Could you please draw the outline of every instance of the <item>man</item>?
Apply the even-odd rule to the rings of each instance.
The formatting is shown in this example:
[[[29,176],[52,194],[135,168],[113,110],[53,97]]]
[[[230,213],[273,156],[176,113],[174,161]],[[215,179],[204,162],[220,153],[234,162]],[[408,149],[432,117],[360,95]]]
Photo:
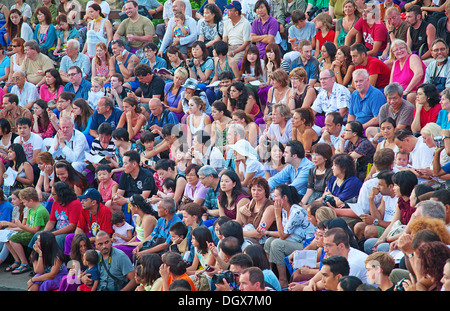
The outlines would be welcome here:
[[[71,66],[68,71],[69,82],[65,85],[63,91],[70,92],[75,94],[74,100],[80,98],[82,98],[87,101],[89,96],[89,92],[92,86],[90,82],[83,78],[81,69],[77,66]]]
[[[350,246],[349,240],[349,236],[345,230],[339,227],[328,229],[324,235],[324,249],[326,258],[336,255],[342,256],[346,258],[350,268],[349,275],[358,277],[363,283],[367,283],[366,269],[364,262],[368,255]],[[323,290],[324,286],[320,270],[308,283],[308,285],[303,289],[304,291],[319,290]]]
[[[250,267],[243,270],[239,278],[239,282],[240,286],[239,287],[240,291],[265,291],[266,289],[265,284],[264,275],[261,269],[257,267]]]
[[[307,20],[307,14],[300,10],[295,10],[291,12],[291,16],[293,27],[290,27],[288,33],[288,40],[291,45],[292,50],[296,51],[298,49],[298,45],[301,40],[305,39],[311,41],[315,37],[317,30],[314,23]]]
[[[16,120],[23,117],[31,119],[32,115],[30,111],[26,108],[18,106],[19,100],[18,95],[11,93],[6,93],[3,98],[3,109],[0,110],[0,118],[6,119],[10,124],[12,133],[17,133]]]
[[[15,71],[12,78],[15,83],[12,88],[10,92],[17,95],[19,99],[19,106],[23,107],[27,109],[31,110],[35,101],[39,99],[39,95],[38,90],[35,85],[27,81],[26,80],[26,76],[24,72],[20,71]]]
[[[395,261],[392,256],[388,253],[384,252],[376,252],[371,254],[366,258],[365,262],[367,273],[369,283],[374,284],[378,286],[379,290],[384,291],[394,291],[394,285],[389,277],[392,271],[395,267]]]
[[[67,42],[66,49],[66,55],[62,57],[59,70],[62,80],[66,83],[70,82],[70,77],[69,79],[68,72],[69,68],[73,66],[78,66],[81,70],[83,79],[90,79],[91,71],[91,62],[89,56],[80,52],[80,41],[72,39]]]
[[[73,119],[70,117],[62,117],[60,120],[60,128],[53,139],[49,151],[53,156],[56,159],[62,158],[70,162],[75,170],[81,173],[86,166],[85,160],[85,152],[89,152],[89,146],[85,135],[74,127]]]
[[[323,259],[322,266],[319,273],[323,276],[321,281],[324,286],[324,290],[331,291],[337,291],[338,289],[339,280],[341,277],[348,276],[350,271],[350,267],[348,262],[346,258],[342,256],[338,255],[334,255]]]
[[[175,18],[174,16],[169,19],[167,24],[166,31],[163,38],[159,49],[158,56],[162,57],[165,51],[170,45],[174,45],[191,46],[193,42],[197,40],[198,32],[197,22],[190,16],[186,14],[186,3],[181,0],[176,0],[173,4],[173,10],[174,14],[180,12],[185,14],[185,20],[184,25],[189,28],[190,34],[184,37],[178,38],[172,38],[171,33],[172,29],[175,24]]]
[[[338,111],[343,119],[345,120],[347,116],[348,108],[350,105],[351,94],[347,87],[336,83],[335,78],[333,71],[329,69],[324,69],[320,74],[319,80],[322,88],[313,103],[311,108],[315,114],[327,114],[334,111]]]
[[[140,104],[145,108],[144,113],[148,118],[151,112],[149,108],[149,103],[152,98],[159,99],[162,103],[164,100],[164,89],[165,83],[163,79],[151,70],[150,66],[144,64],[140,64],[136,66],[135,73],[136,77],[139,81],[139,88],[136,92],[138,95],[140,90],[140,97],[133,93],[132,92],[130,96],[136,97]]]
[[[450,76],[449,55],[449,48],[446,42],[442,38],[438,38],[431,44],[431,54],[434,60],[429,63],[426,70],[425,74],[424,83],[429,83],[435,85],[439,92],[441,92],[446,88],[450,87]]]
[[[31,119],[27,118],[20,118],[16,121],[19,136],[14,139],[14,143],[21,144],[25,152],[27,160],[31,165],[37,167],[36,158],[38,154],[42,151],[44,151],[43,146],[43,138],[39,135],[32,132],[32,127],[33,125]]]
[[[113,56],[109,59],[109,75],[111,76],[117,73],[122,75],[126,84],[125,85],[130,87],[133,91],[137,88],[138,84],[134,71],[135,68],[140,62],[139,58],[134,54],[130,53],[125,47],[125,43],[120,39],[112,41],[111,46]]]
[[[380,21],[386,23],[387,25],[387,21],[388,10],[391,9],[396,9],[400,14],[401,10],[401,9],[398,4],[394,3],[394,1],[392,0],[385,0],[384,3],[381,3],[377,4],[380,14]]]
[[[334,155],[336,150],[340,148],[340,137],[344,130],[344,120],[340,113],[336,111],[327,114],[324,121],[324,130],[318,143],[326,143],[331,146]]]
[[[355,91],[352,93],[351,98],[347,122],[356,121],[354,120],[361,122],[364,130],[371,126],[378,126],[378,118],[377,120],[378,113],[382,105],[386,104],[386,99],[382,92],[370,84],[369,79],[369,74],[366,69],[356,69],[352,75],[355,86]]]
[[[389,84],[391,70],[385,63],[376,57],[370,56],[367,55],[367,48],[363,44],[359,43],[351,47],[350,53],[352,60],[355,65],[355,69],[366,69],[369,74],[369,80],[370,84],[378,89],[382,89]],[[354,80],[353,82],[353,88],[354,86]]]
[[[194,149],[192,153],[193,158],[193,162],[200,166],[206,165],[210,165],[215,168],[218,173],[224,168],[225,164],[225,160],[223,156],[222,151],[217,148],[211,145],[211,137],[208,132],[203,130],[199,130],[194,134],[193,141],[193,147]]]
[[[382,54],[381,59],[384,60],[389,58],[390,47],[390,43],[396,39],[400,39],[406,42],[407,38],[408,24],[401,18],[400,11],[395,7],[389,7],[386,11],[385,15],[386,17],[386,27],[388,31],[388,44]],[[384,4],[379,4],[382,5]]]
[[[268,44],[275,43],[275,37],[278,32],[279,26],[278,22],[274,17],[270,16],[270,7],[267,1],[263,0],[257,2],[258,6],[253,9],[258,14],[259,18],[256,18],[252,23],[250,38],[252,43],[256,43],[258,48],[261,59],[264,59],[266,53],[265,49]]]
[[[390,117],[394,119],[396,125],[396,129],[410,128],[413,120],[414,105],[403,99],[403,88],[399,83],[394,82],[385,87],[384,92],[387,102],[380,109],[378,116],[378,123],[380,123],[387,118]]]
[[[293,1],[285,0],[280,0],[278,4],[278,10],[273,14],[279,23],[279,31],[281,36],[285,39],[289,31],[290,27],[292,27],[293,23],[292,19],[290,18],[293,11],[295,10],[299,10],[306,13],[307,5],[308,1],[300,0]]]
[[[155,33],[155,29],[153,24],[151,20],[146,17],[141,15],[138,13],[139,7],[138,3],[133,0],[127,0],[124,6],[126,14],[128,17],[120,23],[120,25],[113,37],[114,40],[118,40],[124,37],[130,48],[131,53],[136,53],[136,51],[143,47],[144,43],[148,42],[153,40],[153,36]]]
[[[210,165],[206,165],[199,168],[198,174],[200,181],[204,187],[208,189],[204,202],[203,206],[206,210],[206,214],[208,215],[208,218],[215,218],[219,217],[219,212],[217,203],[217,199],[219,194],[220,188],[220,180],[219,175],[216,169]]]
[[[157,194],[157,190],[154,178],[152,172],[148,169],[140,167],[140,154],[134,150],[130,150],[125,153],[123,157],[123,164],[124,170],[120,176],[118,189],[113,199],[113,209],[120,209],[124,210],[125,218],[128,223],[132,224],[131,215],[128,206],[130,197],[134,194],[139,194],[146,199]]]
[[[163,126],[167,124],[178,124],[178,118],[175,113],[167,109],[163,104],[159,98],[151,98],[148,105],[150,111],[150,115],[149,120],[147,124],[146,129],[152,132],[157,138],[162,139],[158,133],[161,131]]]
[[[387,48],[388,32],[384,23],[379,21],[379,9],[373,4],[367,4],[362,12],[362,16],[353,26],[347,34],[345,38],[345,45],[350,46],[353,39],[356,35],[357,43],[361,42],[359,38],[362,38],[362,43],[367,47],[367,55],[376,57]]]
[[[49,69],[55,68],[51,60],[48,56],[41,53],[40,52],[39,44],[34,40],[31,40],[24,43],[24,50],[26,57],[22,63],[20,71],[24,72],[27,78],[27,80],[38,87],[45,83],[45,72]]]
[[[305,157],[305,151],[301,142],[292,140],[287,143],[285,148],[284,155],[286,166],[277,174],[269,178],[268,181],[271,191],[278,185],[287,183],[288,184],[295,187],[300,195],[303,196],[306,192],[308,175],[310,169],[315,166],[310,160]]]
[[[423,136],[417,137],[414,136],[411,130],[407,129],[402,129],[395,132],[394,137],[394,142],[398,147],[400,151],[404,151],[409,153],[409,163],[412,167],[412,171],[418,178],[419,183],[427,180],[425,176],[419,173],[418,169],[429,168],[432,163],[434,155],[434,148],[429,148],[423,140]]]
[[[431,46],[432,42],[436,39],[436,29],[434,25],[423,20],[422,17],[422,11],[420,5],[413,5],[406,10],[406,21],[409,26],[407,34],[407,40],[406,42],[412,52],[419,55],[427,66],[432,59],[431,56]]]
[[[112,139],[113,127],[107,122],[103,122],[98,128],[98,137],[93,140],[90,151],[90,155],[96,155],[107,156],[105,155],[113,156],[115,152],[115,146]]]
[[[123,99],[128,96],[128,93],[132,91],[131,89],[123,85],[125,83],[124,79],[122,75],[118,73],[114,73],[110,78],[110,87],[106,90],[109,97],[113,99],[114,103],[114,106],[120,108],[123,112]]]
[[[244,58],[245,51],[250,42],[251,24],[245,17],[241,15],[242,11],[241,3],[237,1],[233,1],[228,5],[224,7],[227,9],[227,16],[229,17],[224,23],[223,37],[223,41],[229,45],[229,50],[228,55],[234,59],[237,63]]]
[[[439,18],[436,25],[436,38],[440,38],[444,40],[445,43],[446,41],[447,47],[450,43],[450,19],[448,18],[450,13],[450,3],[446,1],[445,6],[445,16]]]
[[[235,277],[233,282],[228,282],[223,279],[222,282],[218,282],[214,284],[218,291],[229,291],[233,289],[238,289],[240,285],[239,280],[240,282],[240,275],[244,270],[253,266],[253,262],[251,257],[247,254],[240,252],[236,253],[229,257],[225,252],[220,257],[223,257],[223,263],[229,264],[229,271],[233,273]],[[231,240],[226,242],[230,243],[228,244],[232,244],[236,241]],[[227,261],[227,256],[229,258]],[[227,248],[227,246],[224,247]]]
[[[133,291],[137,285],[135,279],[135,270],[133,264],[124,252],[112,246],[111,237],[106,231],[99,231],[95,239],[95,245],[100,258],[98,263],[99,277],[99,284],[97,290],[100,291]],[[88,285],[93,282],[89,278],[90,274],[87,274],[82,277],[82,282]]]
[[[301,66],[306,70],[307,74],[307,84],[314,86],[317,81],[319,77],[319,61],[313,56],[312,49],[313,51],[311,42],[305,39],[306,40],[301,40],[298,47],[298,51],[300,52],[300,56],[290,62],[291,64],[290,70]],[[333,75],[334,77],[334,72]]]
[[[176,10],[174,8],[176,0],[169,0],[164,2],[163,11],[163,15],[164,23],[158,24],[156,27],[156,34],[158,35],[159,39],[163,39],[163,37],[167,28],[168,23],[171,18],[173,18]],[[185,10],[183,13],[187,16],[192,17],[192,8],[191,4],[189,0],[182,0],[185,4]]]
[[[152,70],[157,69],[163,68],[167,68],[167,61],[163,58],[159,56],[157,56],[158,51],[158,47],[152,42],[147,42],[143,47],[144,52],[145,54],[145,58],[140,61],[143,63],[149,65]]]
[[[113,101],[109,96],[104,96],[99,99],[96,109],[92,116],[92,120],[90,129],[89,133],[92,137],[97,138],[98,136],[98,127],[104,122],[109,123],[113,129],[115,129],[119,121],[123,111],[116,107],[115,106]]]
[[[162,253],[166,251],[171,243],[171,236],[169,230],[172,225],[178,222],[182,221],[176,213],[176,206],[175,202],[172,198],[166,197],[159,202],[158,208],[158,214],[159,218],[155,227],[149,238],[148,243],[144,243],[140,249],[136,248],[133,250],[133,254],[137,259],[141,259],[143,254],[152,253]]]

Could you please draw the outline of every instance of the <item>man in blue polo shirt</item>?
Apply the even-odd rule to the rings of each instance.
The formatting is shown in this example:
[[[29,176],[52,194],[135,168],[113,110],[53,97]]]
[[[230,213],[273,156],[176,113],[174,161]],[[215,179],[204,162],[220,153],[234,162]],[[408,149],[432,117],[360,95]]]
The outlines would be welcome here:
[[[145,130],[153,131],[152,132],[156,136],[154,137],[159,139],[160,137],[157,131],[161,131],[162,127],[167,124],[178,124],[178,118],[175,113],[165,108],[163,104],[159,98],[152,98],[149,102],[149,109],[151,113]]]
[[[364,130],[371,126],[378,126],[378,114],[382,106],[386,103],[386,99],[383,93],[379,90],[371,85],[369,79],[369,74],[366,69],[358,69],[353,72],[353,80],[356,90],[352,93],[350,103],[347,121],[358,121],[362,123]]]
[[[113,100],[109,96],[105,96],[100,98],[97,104],[96,110],[94,112],[92,116],[92,120],[90,129],[89,133],[92,137],[97,138],[98,134],[97,130],[100,125],[104,122],[110,123],[114,131],[115,127],[116,128],[123,111],[116,107]]]
[[[74,100],[80,98],[84,98],[87,102],[89,92],[91,88],[91,82],[90,82],[82,77],[82,72],[79,66],[71,66],[68,71],[69,81],[64,87],[63,91],[71,92],[75,94]]]
[[[299,42],[299,48],[300,56],[293,60],[292,60],[290,69],[293,70],[293,69],[301,66],[306,70],[307,74],[307,84],[314,86],[317,81],[319,77],[319,62],[316,58],[312,56],[312,46],[311,42],[305,39]]]

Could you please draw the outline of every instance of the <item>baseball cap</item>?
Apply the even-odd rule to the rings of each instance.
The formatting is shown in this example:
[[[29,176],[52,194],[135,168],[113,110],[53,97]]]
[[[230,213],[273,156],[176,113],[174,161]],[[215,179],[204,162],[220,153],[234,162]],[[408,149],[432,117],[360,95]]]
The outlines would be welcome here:
[[[232,1],[230,4],[225,6],[226,9],[230,9],[234,8],[239,11],[242,11],[242,7],[240,2],[238,1]]]
[[[78,196],[79,199],[84,199],[89,198],[93,200],[95,200],[100,203],[101,201],[102,203],[102,197],[100,193],[97,189],[93,188],[88,188],[83,195]]]

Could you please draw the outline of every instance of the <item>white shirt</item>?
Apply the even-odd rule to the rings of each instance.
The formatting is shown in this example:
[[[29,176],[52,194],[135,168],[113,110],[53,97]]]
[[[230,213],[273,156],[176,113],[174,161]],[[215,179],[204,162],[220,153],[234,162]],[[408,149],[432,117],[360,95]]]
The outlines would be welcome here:
[[[65,140],[66,146],[62,149],[60,144],[55,151],[54,147],[58,139],[56,135],[53,139],[49,153],[53,154],[53,158],[58,158],[56,157],[62,156],[66,160],[71,163],[78,162],[84,162],[85,158],[85,152],[89,152],[90,150],[87,140],[84,134],[78,130],[74,130],[74,133],[69,141]]]
[[[321,88],[317,97],[313,103],[311,108],[318,113],[324,112],[326,114],[330,112],[337,111],[343,108],[348,108],[350,103],[351,95],[350,91],[344,86],[337,83],[334,83],[331,93],[329,98],[327,91]]]
[[[24,142],[22,137],[21,136],[17,136],[14,140],[15,144],[20,142],[21,141],[22,141],[22,145],[26,155],[27,159],[27,161],[31,161],[33,157],[33,152],[36,150],[43,150],[43,140],[41,136],[35,133],[31,132],[30,134],[31,134],[28,140]]]
[[[28,105],[28,103],[33,102],[39,99],[39,94],[36,85],[27,81],[25,81],[22,92],[21,93],[17,85],[14,85],[11,90],[11,93],[18,95],[19,101],[18,105],[22,107],[24,107]]]
[[[398,197],[394,196],[393,198],[389,196],[382,196],[382,198],[385,204],[385,209],[384,216],[383,220],[387,222],[391,222],[395,213],[396,208],[398,200]]]
[[[429,148],[423,141],[423,136],[419,136],[416,144],[414,148],[410,153],[409,158],[409,163],[413,169],[427,168],[431,166],[434,156],[434,148]],[[427,179],[418,178],[419,184]]]
[[[173,9],[173,3],[174,1],[169,0],[165,2],[163,8],[163,19],[169,19],[173,18],[174,14]],[[184,14],[187,16],[192,17],[192,7],[190,1],[187,0],[183,0],[183,1],[186,5]],[[171,27],[166,29],[170,29],[171,31]]]
[[[184,24],[186,26],[189,28],[190,33],[188,36],[180,38],[180,45],[189,45],[193,43],[193,42],[197,40],[197,22],[192,17],[186,16]],[[174,25],[174,17],[171,17],[168,22],[167,28],[162,41],[161,46],[159,50],[160,51],[164,52],[166,48],[170,46],[172,44],[173,40],[172,36],[171,35],[171,31]]]
[[[249,21],[242,15],[241,18],[236,25],[233,25],[231,19],[227,19],[224,23],[224,27],[223,38],[228,37],[228,46],[238,46],[244,44],[244,42],[250,41],[251,25]]]
[[[358,277],[363,283],[367,284],[369,283],[367,277],[366,273],[367,271],[365,265],[365,259],[369,256],[365,253],[359,250],[350,247],[350,251],[349,251],[347,259],[350,267],[350,270],[349,275]]]

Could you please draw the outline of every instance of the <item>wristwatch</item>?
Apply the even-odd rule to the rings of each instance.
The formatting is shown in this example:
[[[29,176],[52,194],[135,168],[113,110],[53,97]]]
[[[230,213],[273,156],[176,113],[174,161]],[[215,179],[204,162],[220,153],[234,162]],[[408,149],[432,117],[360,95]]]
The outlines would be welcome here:
[[[123,63],[122,61],[118,61],[117,64],[119,65]]]
[[[373,223],[374,225],[378,225],[379,221],[378,219],[374,219]]]

